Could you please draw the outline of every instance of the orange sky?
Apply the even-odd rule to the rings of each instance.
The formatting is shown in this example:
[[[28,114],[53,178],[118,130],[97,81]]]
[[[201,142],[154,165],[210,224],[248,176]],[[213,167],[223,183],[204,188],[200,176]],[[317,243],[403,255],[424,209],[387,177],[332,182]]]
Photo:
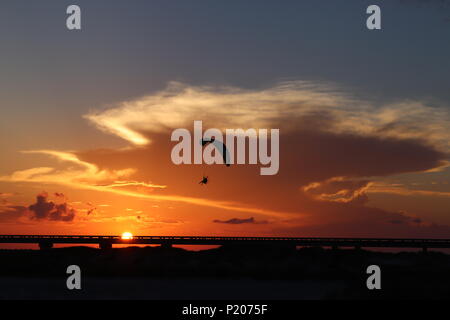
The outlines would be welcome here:
[[[381,105],[374,102],[354,98],[347,92],[340,92],[323,84],[292,81],[261,90],[247,90],[236,88],[196,87],[174,82],[164,91],[116,103],[105,109],[96,109],[65,119],[68,123],[82,119],[85,129],[78,135],[60,132],[51,143],[35,131],[24,145],[19,138],[6,142],[8,153],[0,168],[0,234],[120,234],[127,230],[136,235],[211,235],[411,237],[450,237],[450,195],[448,157],[449,115],[442,109],[434,108],[419,100]],[[280,128],[280,170],[276,176],[260,176],[259,165],[174,165],[169,157],[175,142],[170,142],[170,133],[177,128],[192,130],[193,120],[202,120],[205,128]],[[197,184],[205,173],[211,181],[205,187]]]

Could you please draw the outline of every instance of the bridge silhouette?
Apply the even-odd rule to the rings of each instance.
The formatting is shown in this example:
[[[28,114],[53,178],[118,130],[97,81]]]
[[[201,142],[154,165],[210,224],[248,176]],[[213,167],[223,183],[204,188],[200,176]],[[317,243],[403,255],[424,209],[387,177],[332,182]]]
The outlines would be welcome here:
[[[0,243],[21,243],[38,244],[40,249],[48,249],[52,248],[54,244],[97,244],[102,249],[110,249],[115,244],[131,244],[142,245],[146,244],[159,245],[163,247],[170,247],[174,245],[254,245],[288,247],[330,247],[334,248],[345,247],[352,247],[356,249],[364,248],[419,248],[425,251],[429,248],[450,248],[450,239],[422,239],[388,238],[330,238],[308,237],[237,237],[215,236],[134,236],[130,239],[125,239],[120,236],[82,235],[0,235]]]

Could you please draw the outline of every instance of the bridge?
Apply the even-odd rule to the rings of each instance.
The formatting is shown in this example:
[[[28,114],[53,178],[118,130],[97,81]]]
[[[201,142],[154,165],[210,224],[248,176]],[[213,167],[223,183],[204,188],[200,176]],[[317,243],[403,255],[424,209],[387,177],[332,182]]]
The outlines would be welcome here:
[[[306,237],[237,237],[215,236],[133,236],[129,239],[125,239],[121,236],[81,235],[0,235],[0,243],[21,243],[38,244],[40,249],[48,249],[52,248],[54,244],[96,244],[102,249],[110,249],[114,244],[159,245],[163,247],[170,247],[174,245],[254,245],[288,247],[328,247],[337,248],[341,247],[366,248],[419,248],[425,251],[429,248],[450,248],[450,239],[412,239],[390,238],[328,238]]]

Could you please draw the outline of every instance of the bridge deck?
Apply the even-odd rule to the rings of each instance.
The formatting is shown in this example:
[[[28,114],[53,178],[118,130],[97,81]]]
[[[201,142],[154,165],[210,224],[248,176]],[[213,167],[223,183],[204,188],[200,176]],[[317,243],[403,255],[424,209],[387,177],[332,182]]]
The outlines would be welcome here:
[[[83,235],[0,235],[0,243],[40,243],[63,244],[138,244],[185,245],[215,245],[238,244],[290,245],[301,246],[320,246],[343,247],[375,247],[408,248],[450,248],[450,239],[411,239],[389,238],[326,238],[304,237],[227,237],[221,236],[217,237],[211,236],[135,236],[131,239],[123,239],[119,236]]]

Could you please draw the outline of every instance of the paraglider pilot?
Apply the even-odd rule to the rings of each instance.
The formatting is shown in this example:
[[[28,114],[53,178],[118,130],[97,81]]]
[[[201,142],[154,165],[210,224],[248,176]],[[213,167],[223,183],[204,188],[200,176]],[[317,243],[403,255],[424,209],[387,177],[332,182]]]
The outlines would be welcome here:
[[[204,175],[202,179],[199,183],[201,185],[206,185],[208,182],[208,176],[205,177]]]

